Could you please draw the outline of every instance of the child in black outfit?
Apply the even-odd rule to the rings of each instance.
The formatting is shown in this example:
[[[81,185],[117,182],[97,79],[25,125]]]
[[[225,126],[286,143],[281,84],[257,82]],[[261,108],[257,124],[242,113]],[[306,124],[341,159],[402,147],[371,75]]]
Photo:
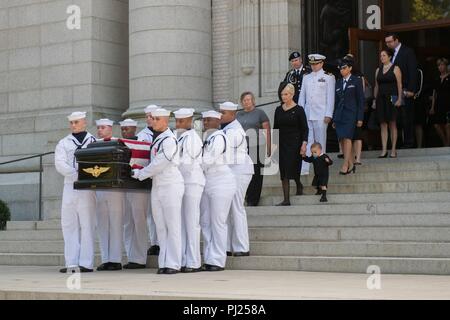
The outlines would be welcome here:
[[[303,156],[303,159],[305,162],[312,163],[314,167],[314,172],[315,174],[313,182],[313,186],[317,187],[317,191],[316,195],[322,195],[320,202],[328,202],[326,194],[327,194],[327,188],[329,177],[329,167],[334,163],[328,155],[322,153],[322,147],[320,143],[314,143],[311,147],[312,156],[310,157]]]

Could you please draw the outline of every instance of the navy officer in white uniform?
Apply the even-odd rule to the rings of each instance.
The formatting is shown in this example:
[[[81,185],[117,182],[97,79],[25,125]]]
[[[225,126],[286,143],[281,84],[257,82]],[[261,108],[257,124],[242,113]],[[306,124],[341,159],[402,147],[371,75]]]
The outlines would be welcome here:
[[[230,215],[228,221],[228,233],[227,254],[241,257],[250,255],[249,239],[247,217],[244,203],[246,193],[254,172],[254,168],[252,160],[248,154],[248,146],[245,132],[241,125],[236,119],[238,105],[231,102],[226,102],[219,105],[220,111],[222,115],[221,120],[222,129],[229,141],[230,155],[231,155],[229,165],[235,177],[236,185],[237,188],[231,206]]]
[[[55,149],[55,165],[57,172],[64,176],[64,184],[62,200],[61,217],[61,222],[64,241],[64,254],[66,267],[59,271],[63,273],[70,272],[75,269],[81,272],[92,272],[94,265],[95,218],[95,210],[96,202],[95,191],[85,190],[74,190],[74,183],[78,177],[78,165],[76,162],[74,154],[76,150],[83,149],[96,140],[93,135],[86,131],[87,124],[85,112],[74,112],[68,118],[71,130],[71,134],[60,140]]]
[[[205,184],[205,177],[201,165],[202,161],[203,143],[201,138],[193,128],[194,109],[183,108],[175,112],[177,134],[178,138],[180,161],[179,169],[183,176],[185,185],[185,191],[183,199],[182,208],[182,273],[189,273],[201,271],[200,236],[201,236],[200,217],[200,204]]]
[[[181,271],[182,256],[181,219],[181,213],[182,201],[184,193],[184,180],[178,168],[179,163],[178,142],[176,137],[169,127],[169,123],[170,111],[163,109],[158,109],[152,112],[153,120],[153,129],[157,137],[153,142],[151,149],[151,162],[146,168],[133,170],[133,178],[143,181],[149,178],[153,179],[151,197],[152,214],[155,222],[160,248],[158,260],[159,269],[157,274],[175,274]]]
[[[327,133],[328,125],[331,123],[334,111],[335,97],[335,85],[336,81],[334,76],[325,72],[323,68],[326,57],[320,54],[312,54],[308,56],[312,71],[310,74],[304,76],[302,87],[300,92],[299,105],[304,108],[307,117],[309,130],[309,137],[307,149],[307,155],[311,157],[311,145],[316,142],[320,143],[323,147],[323,152],[326,153],[327,137]],[[310,165],[303,161],[302,170],[302,175],[309,174]]]
[[[236,180],[232,171],[228,165],[230,149],[230,144],[226,135],[220,128],[222,114],[215,111],[202,112],[203,120],[203,127],[205,132],[206,138],[204,145],[202,165],[205,173],[206,181],[205,189],[201,201],[201,224],[204,243],[204,263],[203,270],[213,272],[224,271],[227,257],[227,247],[228,227],[227,223],[233,199],[236,192]]]

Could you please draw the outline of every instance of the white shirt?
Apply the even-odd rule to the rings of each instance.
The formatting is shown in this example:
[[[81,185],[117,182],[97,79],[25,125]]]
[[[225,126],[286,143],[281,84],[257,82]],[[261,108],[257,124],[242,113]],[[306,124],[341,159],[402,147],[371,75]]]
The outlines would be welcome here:
[[[227,164],[227,160],[230,148],[227,136],[225,134],[222,130],[217,130],[206,138],[203,149],[202,166],[206,176],[210,174],[219,172],[225,174],[232,174],[231,170]]]
[[[97,141],[89,132],[87,134],[82,143],[81,143],[71,134],[60,140],[56,147],[55,152],[55,168],[60,174],[64,176],[64,183],[69,184],[73,183],[77,180],[78,176],[78,164],[76,161],[74,154],[76,150],[80,149],[84,149],[91,143]]]
[[[139,141],[148,142],[152,143],[153,141],[154,133],[147,127],[140,131],[137,136],[138,140]]]
[[[242,126],[238,121],[239,120],[235,120],[227,125],[223,130],[227,137],[230,144],[230,152],[229,165],[233,172],[238,175],[254,174],[254,168],[252,160],[248,154],[248,148],[247,143],[246,134]]]
[[[344,78],[343,79],[343,90],[345,90],[348,84],[348,80],[349,81],[351,77],[351,73],[348,77]]]
[[[202,161],[203,144],[201,139],[197,133],[193,130],[188,130],[183,132],[178,139],[179,152],[180,162],[179,169],[184,179],[185,184],[198,184],[204,186],[205,184],[205,179],[201,165]]]
[[[399,51],[401,48],[402,44],[400,42],[399,45],[395,48],[394,52],[394,56],[392,60],[392,62],[395,62],[396,59]]]
[[[150,152],[150,157],[151,161],[148,166],[140,170],[134,170],[138,172],[137,177],[141,181],[151,178],[153,179],[153,186],[159,186],[177,183],[184,183],[183,177],[177,167],[179,163],[178,144],[177,140],[172,131],[169,128],[159,135],[153,142]]]
[[[336,81],[334,76],[326,74],[323,69],[322,70],[305,75],[303,81],[302,88],[300,92],[299,103],[300,106],[304,107],[308,122],[309,121],[323,121],[327,117],[332,118],[334,113],[335,93],[335,85]]]

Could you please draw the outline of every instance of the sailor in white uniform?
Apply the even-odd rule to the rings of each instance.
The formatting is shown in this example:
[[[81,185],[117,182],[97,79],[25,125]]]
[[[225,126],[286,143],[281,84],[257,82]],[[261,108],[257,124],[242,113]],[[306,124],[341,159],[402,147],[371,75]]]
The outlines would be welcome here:
[[[122,267],[125,269],[142,269],[146,268],[148,244],[147,211],[148,213],[150,193],[148,192],[141,191],[139,192],[127,192],[126,195],[124,217],[124,238],[125,248],[129,262]],[[126,119],[120,123],[123,139],[137,140],[136,132],[137,128],[137,121],[130,119]]]
[[[97,230],[99,237],[102,264],[97,267],[97,271],[116,271],[122,269],[123,235],[123,219],[125,203],[125,192],[113,191],[97,191]],[[113,125],[113,121],[106,119],[101,119],[96,121],[97,129],[97,136],[104,141],[116,139],[112,137]]]
[[[184,178],[185,190],[182,207],[182,273],[189,273],[202,271],[201,264],[200,241],[201,232],[200,221],[200,204],[205,184],[205,177],[201,165],[203,146],[202,140],[192,127],[193,123],[194,109],[187,109],[183,108],[175,112],[176,126],[178,138],[180,161],[179,169]]]
[[[228,233],[227,254],[241,257],[250,255],[249,239],[247,217],[244,201],[246,193],[254,172],[253,162],[248,154],[248,147],[246,134],[240,123],[236,120],[236,116],[238,105],[231,102],[225,102],[219,106],[222,116],[221,121],[223,130],[227,137],[229,142],[231,156],[229,165],[235,177],[237,185],[237,190],[232,202],[228,224]]]
[[[142,181],[149,178],[153,179],[151,198],[152,212],[157,231],[160,249],[158,261],[159,267],[158,274],[174,274],[179,272],[181,268],[182,256],[181,241],[181,209],[184,192],[184,180],[178,168],[179,163],[178,146],[178,142],[174,134],[168,127],[170,112],[164,109],[158,109],[152,112],[153,120],[153,128],[157,136],[151,148],[151,161],[149,165],[141,170],[137,169],[133,170],[133,177]]]
[[[220,128],[220,120],[222,115],[215,111],[207,111],[202,114],[203,118],[203,125],[206,135],[206,139],[204,143],[203,158],[202,164],[206,179],[206,183],[201,202],[201,221],[202,233],[204,241],[204,264],[203,269],[206,271],[222,271],[225,269],[227,254],[227,245],[228,229],[227,222],[234,195],[236,192],[236,179],[228,164],[230,148],[228,140],[225,134]]]
[[[299,105],[304,108],[307,117],[309,129],[309,139],[307,149],[307,156],[311,156],[311,145],[316,142],[320,143],[323,147],[323,152],[326,153],[327,135],[327,129],[332,120],[334,111],[335,97],[335,77],[331,74],[326,73],[323,69],[324,61],[326,57],[319,54],[312,54],[308,56],[312,71],[312,73],[304,76],[302,87],[300,92]],[[310,165],[304,161],[302,167],[302,175],[309,174]]]
[[[150,247],[148,250],[148,255],[158,255],[160,250],[157,235],[155,222],[152,215],[151,210],[151,200],[149,200],[149,204],[147,212],[147,223],[149,234]],[[146,115],[146,120],[147,126],[141,131],[137,134],[138,141],[143,141],[152,143],[154,139],[153,124],[153,119],[152,112],[160,108],[155,105],[150,105],[146,107],[144,111]]]
[[[86,148],[88,144],[95,142],[95,138],[89,133],[86,130],[87,125],[85,112],[74,112],[68,117],[72,134],[60,140],[56,147],[55,154],[55,166],[57,171],[64,176],[64,186],[62,200],[61,219],[62,229],[64,240],[64,252],[66,268],[61,269],[60,272],[65,273],[73,269],[77,269],[81,272],[92,272],[94,265],[95,220],[95,208],[96,200],[94,191],[84,190],[74,190],[74,183],[77,179],[78,175],[78,165],[75,159],[74,154],[76,150]]]

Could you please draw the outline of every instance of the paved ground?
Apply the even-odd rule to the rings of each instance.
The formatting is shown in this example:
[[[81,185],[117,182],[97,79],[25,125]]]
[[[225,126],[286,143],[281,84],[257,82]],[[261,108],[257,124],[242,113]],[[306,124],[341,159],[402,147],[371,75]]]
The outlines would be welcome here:
[[[220,273],[179,274],[174,276],[156,275],[153,270],[126,271],[115,273],[103,273],[83,274],[81,280],[81,290],[69,290],[66,285],[68,276],[57,272],[54,267],[0,267],[0,300],[7,299],[296,299],[450,299],[450,276],[381,275],[381,290],[367,290],[367,280],[370,275],[290,272],[240,271],[227,271]]]

